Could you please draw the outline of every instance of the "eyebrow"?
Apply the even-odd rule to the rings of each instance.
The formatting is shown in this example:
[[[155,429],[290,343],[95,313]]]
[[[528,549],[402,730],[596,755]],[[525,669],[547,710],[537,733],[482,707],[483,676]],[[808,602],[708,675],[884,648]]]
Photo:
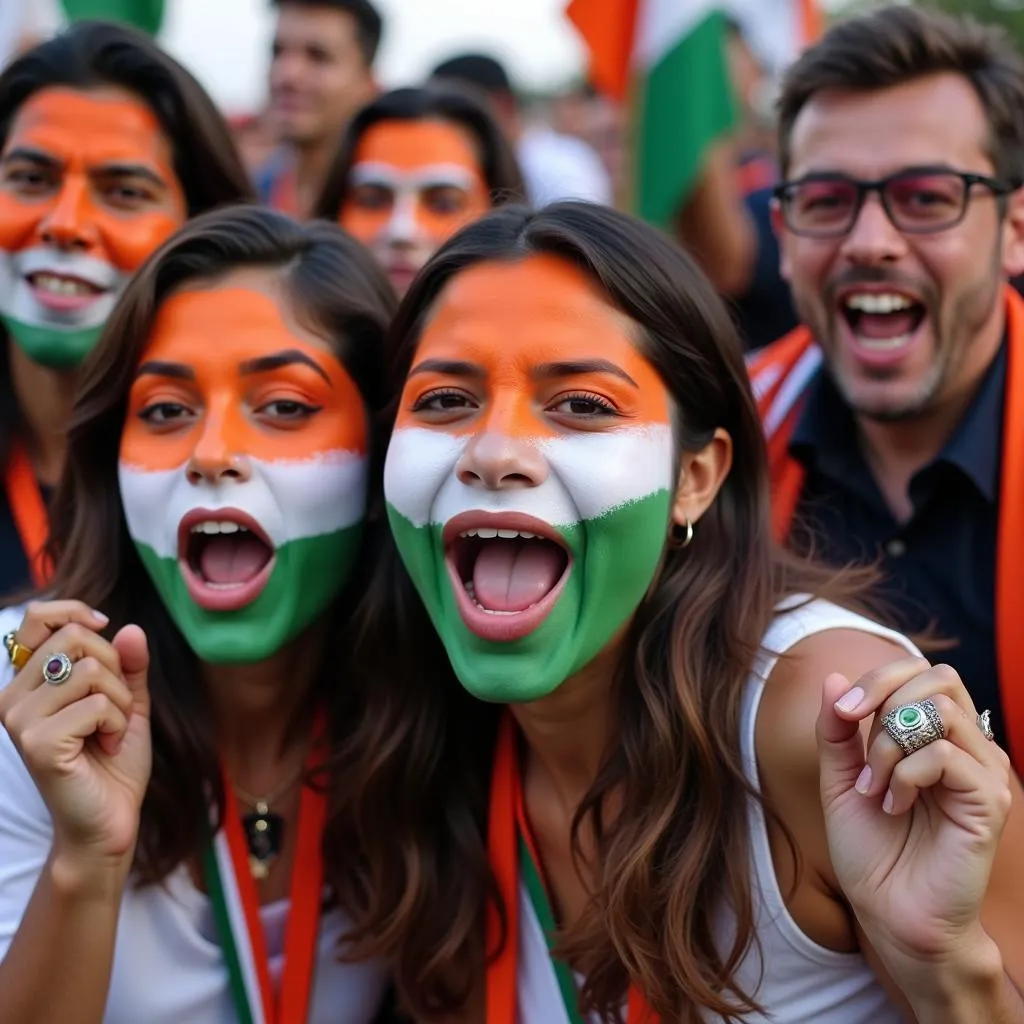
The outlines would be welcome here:
[[[532,370],[531,375],[534,379],[548,379],[566,376],[573,376],[600,373],[614,375],[624,380],[635,388],[639,388],[637,382],[624,370],[615,364],[605,359],[594,359],[592,360],[566,361],[555,362],[539,365]]]
[[[145,165],[128,163],[107,163],[94,168],[91,173],[113,177],[140,177],[159,187],[166,187],[166,182],[160,175]],[[62,161],[42,151],[25,147],[19,147],[12,150],[3,157],[3,164],[21,160],[52,169],[59,169],[64,166]]]
[[[473,176],[467,169],[459,165],[442,163],[425,165],[408,171],[404,171],[382,162],[366,161],[354,165],[350,173],[350,181],[353,186],[365,185],[382,186],[392,188],[399,187],[403,185],[426,189],[432,188],[455,187],[467,190],[472,186]]]
[[[309,367],[322,377],[329,385],[333,387],[331,380],[325,370],[313,359],[299,350],[291,349],[270,355],[253,359],[243,362],[240,367],[240,375],[248,375],[269,372],[290,365],[300,364]]]
[[[409,372],[409,377],[425,373],[437,373],[451,376],[464,377],[476,379],[483,379],[486,375],[482,367],[471,362],[439,359],[427,359],[413,367]]]
[[[189,365],[177,363],[160,361],[148,361],[140,365],[136,373],[136,379],[146,375],[150,375],[185,380],[195,380],[195,372]]]

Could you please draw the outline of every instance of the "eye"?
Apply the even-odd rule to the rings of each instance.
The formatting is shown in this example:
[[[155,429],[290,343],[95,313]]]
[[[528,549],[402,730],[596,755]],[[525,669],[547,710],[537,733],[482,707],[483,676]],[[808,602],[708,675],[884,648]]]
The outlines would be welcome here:
[[[320,411],[322,407],[312,405],[293,399],[278,399],[264,404],[255,410],[258,414],[265,415],[272,419],[297,423],[306,421]]]
[[[99,190],[106,202],[112,206],[124,209],[135,209],[139,207],[156,201],[158,197],[152,188],[137,182],[125,181],[99,183]]]
[[[387,210],[392,206],[394,199],[392,190],[382,185],[364,184],[353,189],[350,194],[350,199],[353,205],[366,210]]]
[[[187,407],[179,403],[163,401],[165,402],[155,402],[140,410],[138,414],[139,419],[152,426],[169,426],[179,424],[192,415],[191,410]]]
[[[436,186],[426,190],[424,194],[424,204],[432,213],[446,215],[457,214],[463,210],[467,201],[467,195],[462,189],[454,186]]]
[[[37,195],[45,193],[55,186],[54,174],[38,168],[10,168],[4,175],[4,181],[13,186],[18,193],[25,195]]]
[[[437,389],[427,392],[416,401],[412,408],[412,412],[441,413],[452,412],[475,407],[475,401],[469,394],[457,389],[450,388],[446,389]]]
[[[549,406],[549,411],[578,418],[592,419],[605,416],[619,416],[618,411],[607,400],[596,394],[584,392],[559,396],[555,403]]]

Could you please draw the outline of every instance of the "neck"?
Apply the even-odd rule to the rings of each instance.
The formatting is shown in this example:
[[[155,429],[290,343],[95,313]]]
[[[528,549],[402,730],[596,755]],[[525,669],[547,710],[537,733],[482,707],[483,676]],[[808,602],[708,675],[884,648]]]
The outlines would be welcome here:
[[[20,438],[26,446],[38,479],[45,485],[56,485],[62,472],[67,446],[66,436],[74,399],[75,376],[73,372],[51,370],[31,361],[19,346],[8,340],[9,363],[12,385],[18,408],[20,423]]]
[[[268,792],[281,783],[282,776],[299,767],[308,749],[314,711],[313,683],[322,660],[325,638],[322,626],[314,626],[266,661],[243,665],[203,665],[203,673],[216,724],[218,747],[231,780],[253,794]]]
[[[534,702],[512,705],[511,710],[524,735],[527,747],[524,771],[534,782],[554,796],[570,818],[597,777],[606,753],[618,732],[617,719],[618,710],[614,682],[621,645],[616,643],[609,646],[582,670],[568,679],[552,694]],[[524,791],[528,796],[534,787],[525,784]]]
[[[307,217],[311,215],[316,200],[323,185],[334,148],[331,140],[307,144],[295,149],[295,176],[298,210],[300,217]]]

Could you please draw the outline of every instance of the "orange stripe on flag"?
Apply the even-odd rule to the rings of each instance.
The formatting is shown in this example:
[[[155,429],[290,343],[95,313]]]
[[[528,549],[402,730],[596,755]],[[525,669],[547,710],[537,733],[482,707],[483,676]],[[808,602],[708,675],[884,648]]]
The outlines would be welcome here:
[[[801,42],[805,47],[817,42],[824,30],[824,19],[817,0],[799,0],[800,8],[800,16]]]
[[[632,53],[636,30],[637,15],[640,0],[570,0],[565,12],[582,37],[589,51],[589,72],[592,83],[600,90],[620,102],[627,98],[631,74]]]

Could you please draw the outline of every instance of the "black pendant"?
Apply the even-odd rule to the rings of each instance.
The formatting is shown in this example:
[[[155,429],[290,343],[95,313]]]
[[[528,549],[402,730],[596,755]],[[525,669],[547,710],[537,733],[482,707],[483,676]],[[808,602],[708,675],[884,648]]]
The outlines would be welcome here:
[[[253,877],[260,880],[267,878],[271,866],[280,854],[283,839],[284,823],[282,816],[270,812],[269,807],[263,802],[257,804],[254,812],[244,816],[242,822],[246,835],[249,852],[249,865]]]

